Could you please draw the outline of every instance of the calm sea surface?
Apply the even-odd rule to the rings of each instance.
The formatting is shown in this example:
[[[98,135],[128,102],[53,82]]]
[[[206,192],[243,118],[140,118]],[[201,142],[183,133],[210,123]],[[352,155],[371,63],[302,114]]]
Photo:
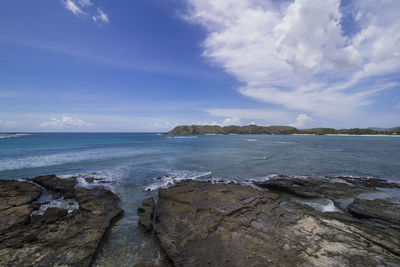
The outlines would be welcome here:
[[[378,177],[400,182],[400,137],[330,136],[280,136],[258,135],[212,135],[190,136],[168,136],[149,133],[144,134],[134,133],[94,133],[64,134],[35,133],[37,134],[8,137],[0,134],[0,179],[15,179],[53,173],[63,177],[77,176],[81,186],[93,186],[85,181],[84,177],[94,177],[98,179],[96,184],[102,184],[114,191],[122,200],[122,206],[126,213],[113,229],[101,255],[97,261],[98,266],[111,266],[117,264],[121,266],[141,265],[156,262],[159,258],[159,253],[151,238],[142,235],[137,227],[137,208],[145,197],[156,194],[156,189],[167,185],[174,180],[189,179],[200,179],[234,180],[241,183],[247,183],[251,179],[264,179],[272,175],[281,174],[296,176],[313,176],[317,177],[346,175],[367,177]]]

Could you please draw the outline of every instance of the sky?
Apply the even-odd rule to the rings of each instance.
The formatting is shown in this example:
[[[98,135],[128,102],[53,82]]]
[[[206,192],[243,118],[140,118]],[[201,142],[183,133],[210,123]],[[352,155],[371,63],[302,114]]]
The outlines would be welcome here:
[[[400,127],[400,15],[400,0],[392,0],[154,0],[117,1],[95,0],[1,0],[0,5],[0,132],[160,132],[167,131],[178,125],[194,124],[231,125],[289,125],[299,128],[325,127],[342,128],[365,127]]]

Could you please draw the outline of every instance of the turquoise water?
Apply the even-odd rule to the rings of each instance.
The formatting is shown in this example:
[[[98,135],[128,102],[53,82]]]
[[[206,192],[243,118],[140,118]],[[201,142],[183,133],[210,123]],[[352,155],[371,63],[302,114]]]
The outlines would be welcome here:
[[[103,266],[110,266],[118,262],[121,265],[153,263],[157,261],[159,253],[151,239],[141,234],[137,227],[137,217],[136,210],[143,198],[155,193],[158,187],[167,186],[169,182],[186,178],[235,180],[246,184],[249,179],[261,179],[277,174],[284,174],[294,176],[337,176],[342,175],[378,177],[400,182],[400,137],[330,136],[280,136],[258,135],[230,135],[170,136],[148,133],[144,134],[134,133],[81,133],[77,134],[65,133],[37,133],[12,137],[0,136],[0,179],[13,179],[53,173],[63,177],[77,176],[82,186],[92,186],[84,181],[85,176],[98,178],[98,183],[108,187],[120,196],[125,214],[113,229],[97,264]]]

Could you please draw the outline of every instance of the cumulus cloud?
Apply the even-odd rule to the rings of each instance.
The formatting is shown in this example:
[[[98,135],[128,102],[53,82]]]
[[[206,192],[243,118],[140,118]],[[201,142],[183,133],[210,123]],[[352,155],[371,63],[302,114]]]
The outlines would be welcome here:
[[[244,95],[260,101],[280,105],[292,110],[307,112],[319,117],[344,116],[372,103],[372,97],[384,90],[399,85],[384,76],[399,73],[400,67],[400,7],[397,0],[376,1],[368,0],[355,0],[346,5],[339,0],[305,0],[283,1],[261,0],[188,0],[188,12],[184,19],[203,26],[208,32],[203,44],[204,56],[237,78],[243,85],[238,91]],[[351,25],[345,25],[343,17],[351,18]],[[344,27],[352,27],[354,32],[345,31]]]
[[[92,17],[93,21],[98,22],[109,23],[109,19],[107,14],[105,14],[101,8],[97,8],[97,11],[98,15]]]
[[[276,110],[264,109],[207,109],[206,112],[213,116],[244,119],[254,120],[258,120],[262,122],[262,124],[283,124],[292,122],[293,118],[292,114],[285,112]]]
[[[78,129],[85,128],[91,125],[91,124],[79,118],[67,116],[63,116],[59,118],[52,118],[50,121],[46,122],[40,124],[40,126],[44,128],[59,129]]]
[[[240,119],[239,117],[235,116],[234,116],[230,118],[227,118],[223,121],[222,126],[236,125],[240,125],[241,120]]]
[[[290,126],[296,127],[297,128],[301,128],[305,126],[305,125],[313,120],[312,117],[309,116],[305,114],[299,114],[299,116],[297,118],[295,123],[290,124]]]

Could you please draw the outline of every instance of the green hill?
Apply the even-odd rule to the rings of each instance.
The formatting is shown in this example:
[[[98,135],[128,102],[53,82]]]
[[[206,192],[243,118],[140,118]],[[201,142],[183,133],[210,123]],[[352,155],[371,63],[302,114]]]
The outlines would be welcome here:
[[[288,126],[267,126],[269,127],[253,125],[243,126],[236,126],[232,125],[223,127],[215,125],[191,125],[189,126],[179,126],[175,127],[172,131],[168,132],[168,134],[182,135],[205,134],[292,134],[297,132],[296,128]]]
[[[222,127],[217,125],[186,125],[177,127],[165,134],[181,135],[212,134],[274,134],[278,135],[299,134],[312,134],[316,135],[337,134],[364,135],[375,135],[382,134],[389,135],[400,134],[400,127],[388,129],[383,131],[371,129],[372,128],[365,129],[359,128],[345,129],[323,128],[299,129],[289,126],[258,126],[256,125],[240,126],[231,125]]]

